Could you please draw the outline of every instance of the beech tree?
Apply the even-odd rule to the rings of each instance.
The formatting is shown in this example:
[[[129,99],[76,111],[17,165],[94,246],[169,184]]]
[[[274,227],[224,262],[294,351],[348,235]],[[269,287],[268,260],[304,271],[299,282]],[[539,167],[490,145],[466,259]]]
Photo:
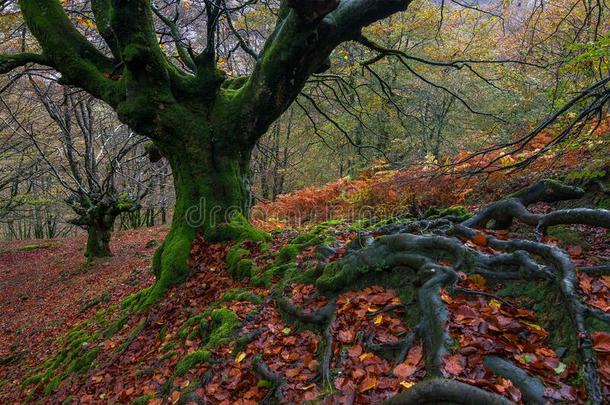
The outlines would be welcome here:
[[[117,177],[128,154],[140,144],[141,140],[124,126],[109,128],[112,123],[95,110],[94,98],[83,97],[64,86],[62,102],[57,102],[53,96],[53,86],[42,88],[31,80],[35,92],[48,114],[59,130],[61,146],[68,167],[55,165],[39,143],[34,132],[28,134],[42,158],[51,168],[54,175],[59,183],[69,194],[65,201],[77,216],[68,222],[86,229],[88,235],[85,255],[88,259],[111,256],[110,241],[113,227],[116,219],[121,213],[134,211],[139,208],[138,202],[148,190],[128,193],[125,187],[117,187]],[[97,123],[98,118],[105,122]]]
[[[61,83],[79,87],[105,102],[116,110],[120,119],[138,133],[151,139],[162,155],[169,160],[173,171],[176,195],[176,204],[170,233],[155,255],[154,266],[158,281],[151,295],[151,300],[171,285],[184,279],[187,273],[191,242],[200,228],[206,231],[223,219],[226,209],[234,208],[247,216],[248,190],[247,177],[251,153],[257,141],[294,100],[310,76],[327,68],[329,54],[342,42],[358,39],[362,28],[407,8],[410,0],[281,0],[276,23],[256,61],[250,75],[230,79],[218,66],[215,28],[228,7],[226,2],[205,1],[206,31],[205,45],[199,54],[186,47],[176,31],[172,30],[182,67],[173,62],[160,45],[156,34],[154,16],[158,11],[149,0],[91,0],[91,8],[96,28],[106,46],[98,47],[75,27],[59,0],[19,0],[19,7],[28,28],[37,40],[41,51],[5,55],[0,58],[0,72],[5,73],[30,63],[51,67],[61,75]],[[186,214],[189,207],[201,207],[201,222],[196,224],[188,223]],[[172,21],[164,17],[165,22],[171,25]]]

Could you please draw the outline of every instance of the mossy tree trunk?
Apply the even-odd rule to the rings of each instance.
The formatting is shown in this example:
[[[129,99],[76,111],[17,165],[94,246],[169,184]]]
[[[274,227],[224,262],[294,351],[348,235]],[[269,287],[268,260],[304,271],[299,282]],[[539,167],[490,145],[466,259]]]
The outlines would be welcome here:
[[[228,209],[245,212],[247,207],[247,188],[245,183],[252,148],[267,129],[292,103],[312,74],[327,69],[330,54],[340,43],[360,38],[362,28],[407,8],[411,0],[301,1],[281,0],[276,25],[260,52],[247,52],[257,60],[250,76],[231,78],[217,68],[218,61],[215,30],[225,11],[216,2],[205,1],[208,32],[203,50],[198,53],[187,51],[181,38],[174,38],[181,64],[175,64],[160,45],[156,33],[154,12],[164,24],[172,23],[152,8],[150,0],[91,0],[91,6],[97,30],[107,46],[105,52],[97,48],[73,25],[59,0],[20,0],[19,5],[26,24],[37,40],[42,53],[24,53],[0,56],[0,74],[32,62],[52,67],[60,73],[62,83],[76,86],[103,100],[116,110],[120,119],[140,134],[149,137],[170,162],[173,169],[177,199],[172,227],[166,241],[155,255],[154,264],[158,281],[148,302],[157,297],[169,286],[183,279],[187,272],[190,246],[198,228],[209,230],[218,219],[225,218]],[[193,207],[204,202],[200,223],[189,220]]]
[[[103,218],[103,217],[86,226],[88,235],[85,256],[90,259],[96,257],[98,258],[111,256],[110,243],[114,218]]]
[[[198,133],[189,135],[181,134],[185,142],[178,146],[172,143],[158,142],[160,150],[169,161],[173,171],[176,202],[170,231],[164,242],[156,251],[153,266],[158,281],[153,291],[160,294],[168,287],[183,280],[189,272],[188,262],[192,241],[199,230],[205,234],[218,225],[229,221],[236,212],[248,216],[249,202],[248,178],[250,147],[226,144],[210,144],[207,134]]]
[[[88,259],[111,256],[110,241],[114,224],[117,217],[124,212],[130,212],[139,209],[139,205],[125,194],[118,197],[103,195],[96,193],[84,193],[79,195],[73,195],[66,199],[66,202],[78,216],[68,222],[72,223],[87,230],[88,235],[85,255]]]

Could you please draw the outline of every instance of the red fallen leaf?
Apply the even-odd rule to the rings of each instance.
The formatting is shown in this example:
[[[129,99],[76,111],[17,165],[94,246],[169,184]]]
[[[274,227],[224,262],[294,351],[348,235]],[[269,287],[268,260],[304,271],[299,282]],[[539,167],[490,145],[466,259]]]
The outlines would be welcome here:
[[[600,355],[598,358],[598,369],[600,373],[601,374],[607,378],[610,379],[610,355],[602,356]]]
[[[362,346],[358,344],[348,349],[348,353],[350,357],[354,358],[359,357],[362,353]]]
[[[568,246],[567,250],[570,255],[571,256],[575,257],[580,256],[582,255],[583,251],[582,247],[578,245],[571,245],[569,246]]]
[[[310,370],[313,371],[317,369],[319,365],[319,361],[315,359],[312,359],[306,363],[306,367]]]
[[[585,293],[590,294],[592,293],[592,287],[591,278],[586,274],[582,274],[579,278],[579,284],[581,288]]]
[[[304,396],[304,400],[309,401],[313,401],[317,398],[319,394],[317,390],[309,390],[305,392]]]
[[[352,331],[348,330],[341,330],[338,334],[337,336],[339,341],[343,342],[344,343],[350,343],[352,342],[354,338],[354,334]]]
[[[365,370],[361,369],[362,368],[357,368],[352,371],[352,377],[355,379],[359,379],[365,375],[366,374]]]
[[[450,374],[455,376],[463,372],[464,369],[462,356],[459,354],[453,354],[455,355],[448,356],[444,365],[444,369]]]
[[[476,245],[484,247],[487,246],[487,239],[484,233],[478,233],[472,238],[472,242]]]
[[[294,378],[295,377],[301,373],[301,369],[297,368],[292,368],[294,369],[290,369],[286,370],[285,375],[290,378]]]
[[[417,367],[416,366],[403,363],[401,363],[393,370],[393,374],[397,377],[404,380],[405,379],[413,374],[414,374],[417,369]]]
[[[593,348],[598,352],[610,353],[610,333],[604,332],[592,332],[593,342]]]
[[[478,316],[476,312],[471,308],[470,307],[465,305],[460,305],[455,311],[455,315],[459,315],[463,318],[477,318]]]
[[[173,391],[170,396],[170,401],[172,405],[176,404],[179,400],[181,395],[179,391]]]
[[[412,365],[416,365],[419,364],[423,356],[423,349],[421,345],[417,345],[410,349],[407,357],[405,361],[405,363]]]
[[[379,293],[374,295],[370,297],[370,300],[373,304],[380,305],[387,303],[388,301],[392,299],[393,295],[387,292],[382,292],[384,293]]]

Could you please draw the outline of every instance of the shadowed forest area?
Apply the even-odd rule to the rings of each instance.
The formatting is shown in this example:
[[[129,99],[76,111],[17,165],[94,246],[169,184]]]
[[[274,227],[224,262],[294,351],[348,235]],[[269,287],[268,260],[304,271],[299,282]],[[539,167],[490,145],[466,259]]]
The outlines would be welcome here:
[[[609,404],[610,394],[610,6],[603,0],[245,0],[0,0],[0,404],[224,404]]]

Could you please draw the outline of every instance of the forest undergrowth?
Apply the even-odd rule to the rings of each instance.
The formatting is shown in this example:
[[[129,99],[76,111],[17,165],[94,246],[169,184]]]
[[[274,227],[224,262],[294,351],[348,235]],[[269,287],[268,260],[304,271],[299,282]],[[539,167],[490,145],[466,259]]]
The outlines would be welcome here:
[[[496,173],[469,177],[448,173],[430,183],[431,165],[371,171],[354,180],[344,179],[322,188],[304,190],[255,209],[254,224],[269,231],[228,243],[208,243],[201,234],[192,246],[191,276],[156,305],[146,310],[135,310],[140,290],[153,282],[150,272],[126,277],[145,264],[164,230],[131,232],[123,241],[138,240],[129,247],[116,250],[116,257],[69,271],[86,275],[74,280],[59,275],[44,294],[4,298],[17,309],[11,315],[2,310],[3,333],[0,357],[0,402],[177,404],[331,403],[371,403],[400,398],[402,404],[453,398],[458,403],[600,403],[610,395],[610,237],[610,209],[607,127],[561,153],[554,151],[517,174]],[[7,284],[18,271],[26,291],[70,261],[77,262],[76,252],[58,262],[54,259],[69,242],[53,241],[39,249],[12,245],[0,252],[0,283]],[[83,300],[61,300],[82,288],[98,290]],[[72,327],[67,334],[43,332],[52,324]],[[365,219],[348,215],[362,207],[375,207]],[[101,283],[103,269],[111,266],[116,277]],[[40,322],[30,325],[25,320],[37,312]],[[22,319],[19,334],[6,333]],[[477,160],[453,171],[486,163]],[[54,270],[36,264],[42,261],[52,264]]]

